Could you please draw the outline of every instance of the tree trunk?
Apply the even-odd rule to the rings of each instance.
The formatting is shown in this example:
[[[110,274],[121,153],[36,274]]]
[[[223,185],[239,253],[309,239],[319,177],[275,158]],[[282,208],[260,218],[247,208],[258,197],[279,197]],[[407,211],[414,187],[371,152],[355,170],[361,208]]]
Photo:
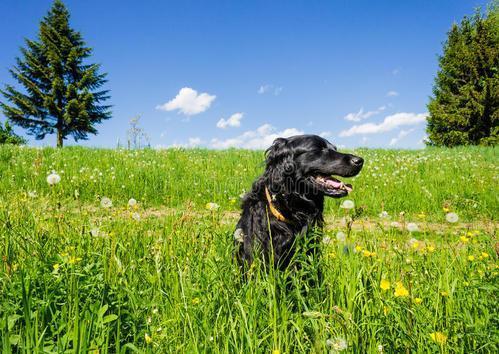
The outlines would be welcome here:
[[[63,138],[62,131],[63,130],[59,129],[57,131],[57,147],[62,148],[63,146]]]

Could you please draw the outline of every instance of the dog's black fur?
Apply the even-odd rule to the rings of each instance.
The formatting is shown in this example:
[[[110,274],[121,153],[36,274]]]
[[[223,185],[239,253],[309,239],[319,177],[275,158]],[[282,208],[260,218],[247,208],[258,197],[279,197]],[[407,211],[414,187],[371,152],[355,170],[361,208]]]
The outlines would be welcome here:
[[[293,255],[296,238],[315,226],[322,227],[323,217],[324,195],[337,198],[345,196],[349,193],[343,189],[330,189],[317,182],[314,177],[334,175],[344,177],[352,177],[359,173],[363,165],[363,158],[338,152],[335,146],[323,138],[315,135],[300,135],[287,138],[278,138],[266,152],[266,170],[253,184],[251,191],[244,196],[242,204],[242,214],[236,228],[236,256],[242,269],[252,263],[254,254],[261,254],[267,263],[273,259],[274,267],[285,268]],[[272,197],[272,204],[287,220],[280,221],[271,213],[265,191],[266,186]]]

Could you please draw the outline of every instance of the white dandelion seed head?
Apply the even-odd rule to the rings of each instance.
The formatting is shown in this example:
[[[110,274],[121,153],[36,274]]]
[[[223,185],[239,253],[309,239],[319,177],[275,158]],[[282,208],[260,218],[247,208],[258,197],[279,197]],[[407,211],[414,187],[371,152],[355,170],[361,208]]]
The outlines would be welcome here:
[[[336,235],[336,239],[341,242],[344,242],[346,239],[346,234],[343,232],[342,231],[338,231]]]
[[[234,233],[234,237],[235,241],[242,243],[244,242],[244,233],[242,229],[241,228],[237,228]]]
[[[136,212],[131,215],[132,219],[134,219],[136,221],[140,221],[141,218],[139,213]]]
[[[47,183],[52,186],[58,184],[60,182],[61,178],[57,173],[53,172],[47,176]]]
[[[37,196],[37,195],[36,191],[28,191],[28,197],[32,198],[36,198]]]
[[[391,222],[390,226],[396,228],[400,228],[401,226],[399,222],[395,221]]]
[[[340,338],[329,339],[326,341],[326,345],[332,349],[334,351],[339,352],[347,349],[348,346],[346,340],[343,338],[342,338],[338,337]]]
[[[107,197],[102,197],[101,201],[100,203],[101,207],[106,208],[111,208],[113,204],[112,203],[111,199]]]
[[[387,211],[382,211],[379,215],[380,218],[388,219],[390,216]]]
[[[94,228],[90,230],[90,232],[91,236],[96,237],[102,236],[101,235],[99,228]]]
[[[206,204],[206,209],[211,210],[216,210],[220,207],[217,203],[211,202],[210,202]]]
[[[130,198],[128,202],[128,206],[131,207],[135,207],[137,205],[137,201],[133,198]]]
[[[458,215],[455,213],[451,212],[446,214],[446,221],[450,223],[454,223],[458,221],[459,219]]]
[[[344,200],[340,206],[341,208],[346,209],[353,209],[355,206],[354,202],[351,200],[347,200],[349,199],[345,200]]]
[[[419,230],[419,228],[417,224],[412,222],[410,223],[408,223],[406,227],[409,232],[418,232]]]
[[[322,242],[326,245],[331,244],[332,242],[331,238],[329,236],[325,236],[324,238],[323,236]]]

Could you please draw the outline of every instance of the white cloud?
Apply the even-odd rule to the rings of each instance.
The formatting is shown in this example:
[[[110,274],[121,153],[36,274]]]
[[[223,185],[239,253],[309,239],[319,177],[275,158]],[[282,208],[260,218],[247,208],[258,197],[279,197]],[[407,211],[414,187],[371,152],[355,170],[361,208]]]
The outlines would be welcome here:
[[[227,119],[222,118],[218,121],[216,126],[221,129],[225,129],[228,127],[239,127],[241,124],[241,118],[242,120],[244,114],[240,112],[236,113],[232,115]]]
[[[224,140],[214,139],[211,140],[210,145],[212,148],[223,149],[234,147],[234,148],[257,149],[264,149],[270,146],[275,139],[279,137],[286,137],[303,134],[303,132],[295,128],[288,128],[278,132],[274,127],[269,124],[264,124],[255,130],[245,132],[238,136]]]
[[[400,140],[409,134],[414,131],[414,129],[404,130],[403,129],[399,131],[398,135],[390,140],[389,145],[392,146],[396,145]]]
[[[396,68],[392,70],[392,74],[395,76],[399,74],[400,73],[400,69],[398,68]]]
[[[372,123],[367,123],[353,126],[346,130],[341,131],[339,135],[341,137],[347,137],[359,134],[376,134],[385,132],[393,130],[400,126],[405,126],[416,125],[422,123],[426,121],[427,113],[422,113],[418,114],[414,113],[409,113],[401,112],[386,117],[382,122],[378,124]]]
[[[326,139],[329,138],[333,137],[333,133],[330,131],[324,131],[320,133],[319,132],[319,136],[320,136]]]
[[[164,104],[156,106],[156,109],[160,110],[169,111],[177,110],[187,116],[194,115],[201,113],[205,111],[210,107],[212,102],[215,100],[216,96],[206,93],[202,93],[198,94],[197,90],[187,87],[183,87],[176,96],[176,97]]]
[[[266,85],[261,85],[258,90],[258,94],[272,93],[276,96],[277,96],[282,92],[283,88],[282,86],[276,86],[269,84],[264,84]]]
[[[175,141],[174,143],[168,146],[162,145],[161,144],[156,146],[157,149],[174,148],[194,148],[199,146],[205,142],[200,138],[198,137],[189,137],[187,143],[179,143]]]
[[[361,120],[366,119],[370,117],[378,114],[382,112],[386,109],[386,106],[381,106],[377,109],[372,111],[364,112],[363,108],[361,108],[358,112],[354,113],[350,113],[345,116],[344,119],[348,121],[352,121],[357,122]]]
[[[202,145],[202,140],[198,137],[192,137],[188,139],[188,144],[186,144],[190,147],[195,147],[200,145],[201,143]]]
[[[388,91],[386,95],[388,97],[395,97],[399,95],[400,94],[396,91],[393,90],[389,91]]]
[[[258,90],[258,94],[263,94],[269,91],[271,87],[272,86],[267,84],[265,85],[261,85]]]

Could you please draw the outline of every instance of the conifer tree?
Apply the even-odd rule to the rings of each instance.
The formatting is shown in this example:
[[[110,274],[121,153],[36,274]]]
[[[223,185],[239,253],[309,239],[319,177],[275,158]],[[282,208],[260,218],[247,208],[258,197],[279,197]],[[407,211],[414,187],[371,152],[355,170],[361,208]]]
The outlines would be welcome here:
[[[491,7],[484,17],[479,10],[470,18],[466,17],[458,24],[454,24],[448,34],[448,38],[444,45],[443,54],[439,59],[440,68],[435,79],[433,94],[428,105],[429,115],[427,128],[429,145],[444,146],[469,145],[494,145],[498,143],[499,135],[499,20],[497,5]]]
[[[19,136],[15,134],[12,128],[8,122],[6,121],[3,125],[1,121],[0,123],[0,144],[9,144],[18,145],[25,144],[26,140],[22,137]]]
[[[26,39],[26,46],[21,49],[21,56],[16,59],[16,64],[10,71],[15,80],[25,89],[20,91],[11,85],[6,85],[1,92],[6,99],[0,105],[5,115],[12,123],[28,130],[28,134],[34,135],[36,139],[42,139],[48,134],[57,134],[57,146],[62,148],[64,140],[71,136],[77,141],[87,139],[89,134],[97,134],[95,125],[111,116],[109,106],[101,103],[109,98],[107,90],[97,90],[106,82],[105,78],[106,74],[99,73],[100,64],[88,64],[83,61],[92,54],[92,49],[86,45],[80,33],[71,28],[69,24],[70,14],[61,0],[55,0],[49,12],[41,21],[37,40]]]

